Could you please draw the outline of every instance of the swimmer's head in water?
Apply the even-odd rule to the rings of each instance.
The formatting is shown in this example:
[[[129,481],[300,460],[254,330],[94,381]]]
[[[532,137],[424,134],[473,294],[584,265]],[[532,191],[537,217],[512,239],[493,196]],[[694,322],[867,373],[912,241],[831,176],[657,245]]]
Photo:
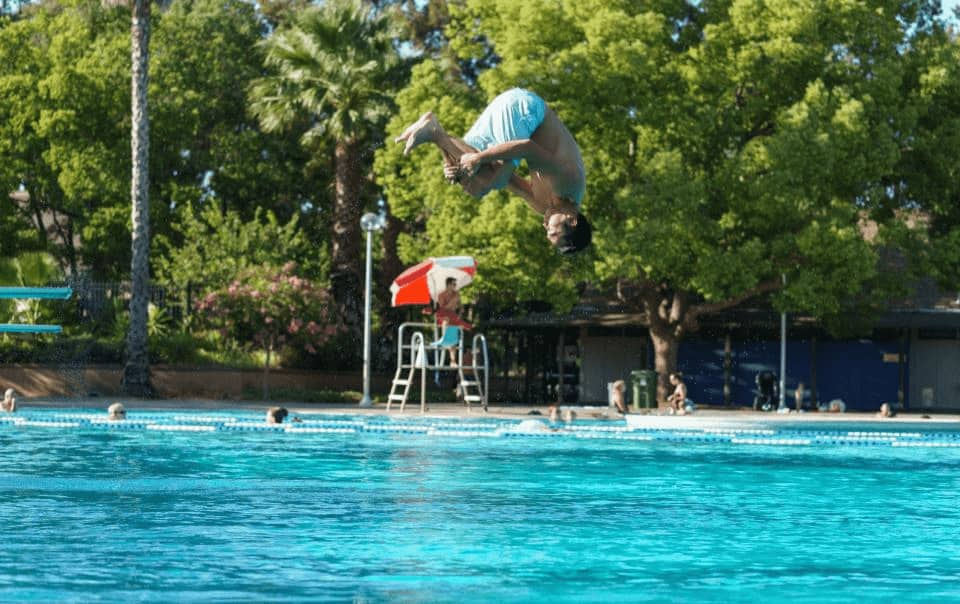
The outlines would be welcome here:
[[[281,424],[288,415],[288,409],[281,407],[271,407],[267,411],[266,420],[268,424]]]
[[[558,211],[553,213],[548,212],[545,216],[544,223],[547,238],[561,254],[567,255],[576,253],[581,251],[590,245],[592,241],[592,228],[585,216],[581,213],[572,214]]]

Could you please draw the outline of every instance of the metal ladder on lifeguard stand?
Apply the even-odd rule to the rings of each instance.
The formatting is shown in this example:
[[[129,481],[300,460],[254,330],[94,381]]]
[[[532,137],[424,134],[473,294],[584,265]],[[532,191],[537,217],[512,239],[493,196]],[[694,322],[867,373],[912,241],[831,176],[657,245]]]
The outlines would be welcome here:
[[[480,402],[485,413],[488,408],[488,397],[489,387],[487,349],[485,337],[481,334],[476,334],[473,339],[471,350],[471,366],[466,368],[470,375],[466,374],[463,359],[462,335],[458,355],[458,388],[461,393],[469,411],[473,402]],[[479,361],[478,356],[483,356]]]
[[[387,400],[387,411],[389,412],[394,401],[400,402],[400,412],[403,412],[418,368],[421,374],[421,414],[426,411],[426,386],[428,370],[442,371],[456,369],[458,376],[458,391],[462,393],[464,401],[470,411],[473,402],[481,402],[484,410],[487,411],[488,375],[488,356],[485,338],[479,334],[473,337],[471,366],[464,372],[463,355],[463,333],[460,329],[456,345],[458,352],[458,367],[443,365],[443,352],[450,344],[436,338],[437,329],[435,324],[417,323],[405,323],[400,326],[398,334],[397,367]],[[426,329],[432,330],[434,337],[428,346],[423,334]],[[407,343],[406,332],[413,330]],[[433,363],[429,358],[433,351]]]
[[[394,401],[400,401],[400,410],[402,414],[414,379],[416,370],[421,368],[421,389],[425,391],[426,383],[426,369],[427,363],[425,346],[422,333],[418,331],[413,333],[409,344],[403,344],[403,325],[400,330],[400,338],[398,342],[398,365],[391,386],[390,392],[387,398],[387,411],[389,412]],[[421,413],[425,412],[425,405],[422,403]],[[404,378],[403,374],[404,370],[408,371]],[[405,352],[408,357],[405,362]],[[397,391],[402,389],[402,393]]]

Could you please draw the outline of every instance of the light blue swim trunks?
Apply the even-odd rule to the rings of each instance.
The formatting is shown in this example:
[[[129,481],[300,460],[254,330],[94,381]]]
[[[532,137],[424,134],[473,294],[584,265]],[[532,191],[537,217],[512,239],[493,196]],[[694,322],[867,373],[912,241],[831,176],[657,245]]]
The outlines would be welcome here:
[[[543,99],[534,93],[520,88],[514,88],[497,96],[486,108],[464,137],[465,142],[480,151],[497,144],[515,140],[529,139],[544,120],[546,109],[546,105]],[[519,166],[519,160],[512,160],[515,166]]]

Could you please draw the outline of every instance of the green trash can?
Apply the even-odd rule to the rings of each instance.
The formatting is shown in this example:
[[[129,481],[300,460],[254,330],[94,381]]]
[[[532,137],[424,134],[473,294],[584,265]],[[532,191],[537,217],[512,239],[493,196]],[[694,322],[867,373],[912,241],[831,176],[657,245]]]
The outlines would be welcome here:
[[[657,373],[653,370],[635,370],[630,373],[631,377],[633,398],[633,406],[634,410],[647,409],[652,409],[657,407],[656,393],[657,389]]]

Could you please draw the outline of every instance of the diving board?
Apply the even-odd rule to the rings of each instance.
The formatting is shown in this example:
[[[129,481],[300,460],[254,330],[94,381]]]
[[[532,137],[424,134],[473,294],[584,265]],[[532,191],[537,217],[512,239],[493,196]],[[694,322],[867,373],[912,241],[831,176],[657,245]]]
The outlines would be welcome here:
[[[72,287],[34,287],[0,286],[0,299],[46,299],[67,300],[73,295]],[[0,323],[0,333],[62,333],[61,325],[43,324]]]
[[[11,324],[0,324],[0,333],[62,333],[62,326],[58,325],[44,324]]]
[[[22,287],[0,286],[0,299],[60,299],[65,300],[70,298],[73,294],[71,287]]]

